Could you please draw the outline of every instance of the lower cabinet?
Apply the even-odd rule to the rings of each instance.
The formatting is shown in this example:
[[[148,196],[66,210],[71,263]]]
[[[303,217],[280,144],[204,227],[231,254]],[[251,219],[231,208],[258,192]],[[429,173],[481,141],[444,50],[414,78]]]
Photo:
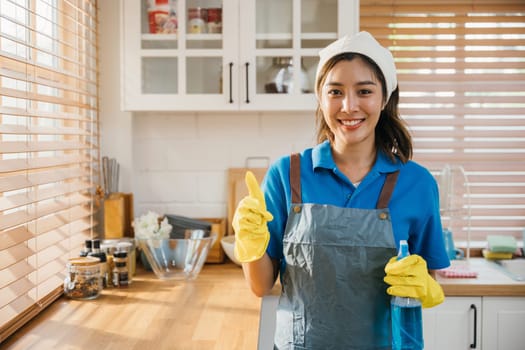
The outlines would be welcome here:
[[[443,303],[435,307],[427,309],[423,309],[423,317],[425,350],[440,350],[445,349],[450,350],[481,349],[481,325],[482,297],[447,297]]]
[[[472,349],[479,350],[525,350],[525,335],[523,325],[525,321],[525,296],[521,297],[447,297],[443,303],[433,308],[423,310],[424,336],[425,350],[468,350]],[[262,298],[259,329],[258,350],[273,349],[273,337],[275,329],[275,315],[279,296],[271,295]]]
[[[484,350],[521,350],[525,349],[525,336],[524,332],[525,316],[525,297],[483,297],[482,345]]]
[[[523,325],[525,321],[525,297],[447,297],[444,303],[433,308],[423,310],[425,350],[436,350],[440,349],[455,350],[475,349],[494,350],[521,350],[525,348],[523,333]]]

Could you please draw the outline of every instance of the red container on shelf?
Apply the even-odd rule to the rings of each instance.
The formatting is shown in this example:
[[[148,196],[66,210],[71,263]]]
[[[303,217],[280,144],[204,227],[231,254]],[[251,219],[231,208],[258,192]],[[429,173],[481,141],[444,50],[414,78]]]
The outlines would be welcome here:
[[[176,6],[176,2],[172,0],[148,0],[148,7],[149,32],[153,34],[167,34],[176,33],[177,31]]]
[[[209,8],[207,9],[208,21],[207,25],[208,27],[208,32],[211,33],[222,33],[222,9],[220,8]]]

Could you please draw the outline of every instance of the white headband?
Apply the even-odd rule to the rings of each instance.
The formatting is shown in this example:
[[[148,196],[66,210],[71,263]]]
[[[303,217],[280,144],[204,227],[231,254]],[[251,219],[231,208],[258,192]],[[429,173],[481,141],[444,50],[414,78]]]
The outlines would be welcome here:
[[[345,36],[337,40],[326,47],[319,52],[320,60],[317,68],[316,79],[316,88],[320,72],[326,63],[333,57],[342,53],[358,53],[368,57],[375,62],[383,74],[386,84],[387,95],[386,102],[390,97],[392,92],[396,89],[397,85],[396,66],[395,68],[394,59],[390,51],[379,44],[370,33],[363,31],[351,36]]]

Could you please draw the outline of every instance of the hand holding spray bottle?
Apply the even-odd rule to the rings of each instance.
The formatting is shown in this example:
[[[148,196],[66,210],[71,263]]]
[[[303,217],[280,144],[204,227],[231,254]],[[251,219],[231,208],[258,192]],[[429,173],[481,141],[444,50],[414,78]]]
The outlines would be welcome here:
[[[422,350],[424,345],[423,339],[422,308],[420,300],[414,298],[393,296],[391,300],[392,335],[392,350]],[[409,255],[407,240],[401,240],[397,260],[403,259]]]

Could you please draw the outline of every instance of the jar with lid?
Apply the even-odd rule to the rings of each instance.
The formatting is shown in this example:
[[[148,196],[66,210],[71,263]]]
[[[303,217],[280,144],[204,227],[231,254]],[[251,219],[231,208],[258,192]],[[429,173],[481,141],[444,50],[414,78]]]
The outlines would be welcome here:
[[[107,287],[111,287],[113,286],[112,282],[112,273],[114,266],[113,255],[116,250],[117,250],[116,244],[117,240],[105,240],[101,242],[101,246],[100,250],[104,253],[105,253],[107,261],[106,263],[107,271],[107,282],[106,280]]]
[[[265,93],[290,93],[294,90],[293,83],[293,62],[291,57],[274,57],[272,66],[270,67],[266,73],[265,89]],[[301,66],[300,74],[301,92],[305,93],[309,92],[307,72]]]
[[[65,295],[73,299],[86,300],[97,298],[103,288],[102,279],[100,273],[100,259],[90,256],[85,257],[78,257],[69,259],[66,267],[67,271],[63,286]]]
[[[108,285],[108,277],[107,258],[105,253],[101,251],[100,246],[100,240],[98,239],[93,239],[92,242],[93,247],[93,251],[88,254],[88,256],[90,256],[98,258],[100,262],[100,274],[102,279],[102,283],[103,287],[107,287]]]
[[[128,287],[129,283],[129,275],[127,263],[127,252],[123,251],[118,251],[114,253],[114,267],[112,272],[113,278],[113,285],[116,287]]]
[[[132,283],[132,278],[136,271],[136,248],[133,240],[120,239],[116,246],[116,251],[125,251],[127,254],[127,264],[129,275],[129,283]]]

